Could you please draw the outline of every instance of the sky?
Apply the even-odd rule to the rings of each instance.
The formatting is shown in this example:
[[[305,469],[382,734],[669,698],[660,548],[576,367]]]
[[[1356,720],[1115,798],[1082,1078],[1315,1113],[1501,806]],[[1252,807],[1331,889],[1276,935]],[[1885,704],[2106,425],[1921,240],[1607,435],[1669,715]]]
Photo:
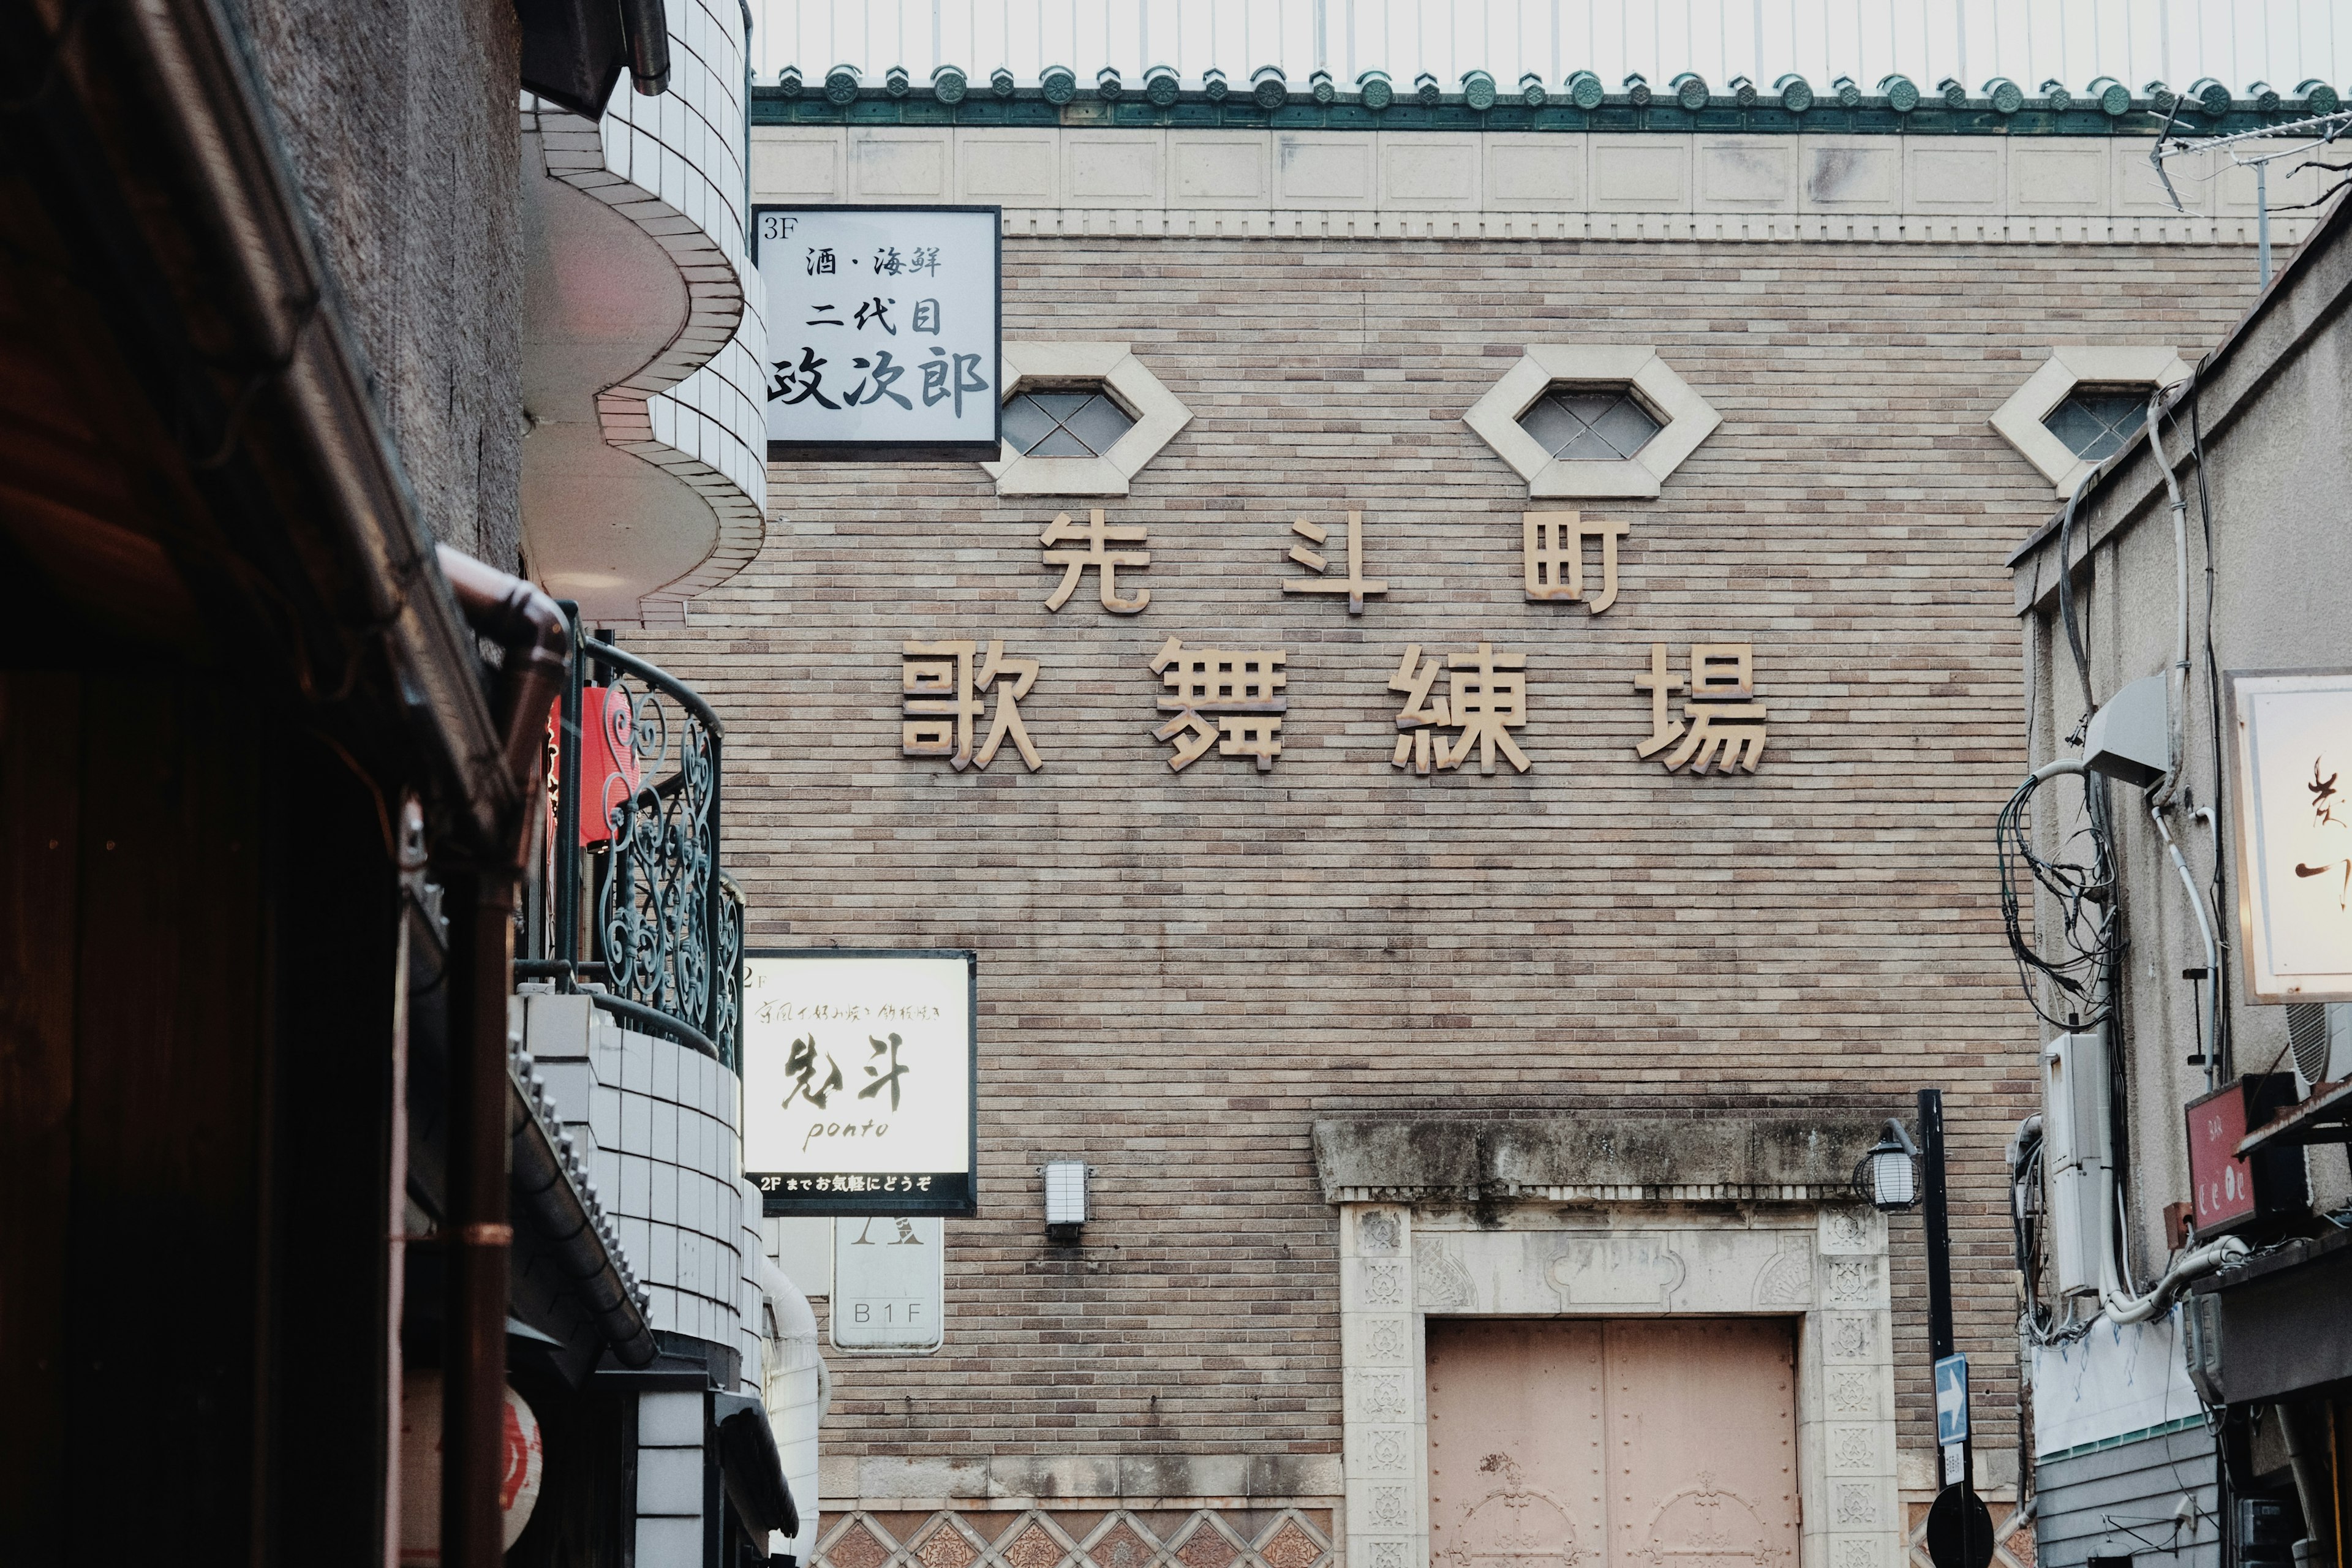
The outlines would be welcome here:
[[[2343,89],[2352,74],[2352,0],[752,0],[754,63],[762,82],[791,62],[808,76],[849,62],[874,83],[890,65],[904,65],[919,83],[938,63],[956,63],[978,78],[1005,64],[1025,86],[1049,63],[1072,66],[1085,83],[1108,64],[1133,84],[1148,64],[1171,64],[1190,83],[1213,64],[1239,84],[1258,66],[1278,63],[1296,87],[1320,65],[1344,83],[1377,66],[1402,86],[1426,69],[1453,89],[1465,71],[1485,68],[1507,89],[1532,69],[1554,89],[1575,68],[1594,68],[1612,90],[1633,70],[1658,85],[1695,69],[1719,91],[1738,74],[1768,89],[1786,71],[1802,73],[1818,91],[1843,75],[1869,89],[1895,70],[1927,88],[1956,76],[1975,94],[1994,75],[2008,76],[2032,93],[2054,78],[2076,92],[2104,75],[2139,89],[2158,79],[2181,89],[2210,75],[2242,97],[2256,79],[2287,93],[2315,76]]]

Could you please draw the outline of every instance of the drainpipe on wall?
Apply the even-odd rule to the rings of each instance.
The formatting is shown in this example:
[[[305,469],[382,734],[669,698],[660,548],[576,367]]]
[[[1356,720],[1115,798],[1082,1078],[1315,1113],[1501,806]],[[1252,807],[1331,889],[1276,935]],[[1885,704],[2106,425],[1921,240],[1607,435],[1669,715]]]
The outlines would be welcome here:
[[[443,1235],[447,1262],[443,1358],[442,1563],[446,1568],[500,1568],[504,1552],[499,1490],[503,1467],[505,1332],[512,1232],[509,1211],[509,1149],[507,1037],[516,889],[541,814],[535,808],[546,714],[568,668],[569,626],[551,598],[533,586],[441,544],[436,558],[469,627],[505,649],[497,703],[502,753],[518,804],[473,862],[449,878],[451,994],[448,1211]]]

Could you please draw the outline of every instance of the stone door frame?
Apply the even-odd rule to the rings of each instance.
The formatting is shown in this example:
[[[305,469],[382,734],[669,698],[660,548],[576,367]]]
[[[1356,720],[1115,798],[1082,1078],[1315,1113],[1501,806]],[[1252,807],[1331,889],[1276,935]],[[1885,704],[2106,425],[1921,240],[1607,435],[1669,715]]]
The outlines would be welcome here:
[[[1339,1202],[1347,1568],[1433,1568],[1429,1560],[1426,1327],[1427,1316],[1780,1316],[1797,1320],[1797,1448],[1801,1510],[1800,1568],[1892,1568],[1906,1559],[1896,1489],[1895,1395],[1886,1227],[1883,1215],[1850,1202],[1741,1205],[1634,1201],[1570,1206],[1525,1201],[1471,1210],[1456,1204]]]

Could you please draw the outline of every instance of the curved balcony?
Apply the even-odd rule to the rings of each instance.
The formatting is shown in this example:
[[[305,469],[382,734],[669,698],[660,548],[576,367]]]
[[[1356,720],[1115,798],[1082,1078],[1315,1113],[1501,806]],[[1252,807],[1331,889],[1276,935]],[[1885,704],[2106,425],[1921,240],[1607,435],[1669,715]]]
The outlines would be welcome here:
[[[643,98],[620,82],[595,121],[527,93],[522,101],[525,268],[523,387],[530,432],[522,448],[522,521],[530,574],[602,624],[679,624],[689,597],[730,577],[756,555],[763,532],[765,433],[761,297],[745,249],[743,13],[731,0],[668,0],[671,71],[667,92]]]
[[[545,867],[516,971],[519,978],[552,981],[559,994],[581,993],[624,1026],[691,1047],[740,1075],[744,906],[740,888],[719,867],[722,724],[701,697],[657,666],[607,641],[579,638],[577,605],[565,605],[576,627],[570,674],[555,714]]]

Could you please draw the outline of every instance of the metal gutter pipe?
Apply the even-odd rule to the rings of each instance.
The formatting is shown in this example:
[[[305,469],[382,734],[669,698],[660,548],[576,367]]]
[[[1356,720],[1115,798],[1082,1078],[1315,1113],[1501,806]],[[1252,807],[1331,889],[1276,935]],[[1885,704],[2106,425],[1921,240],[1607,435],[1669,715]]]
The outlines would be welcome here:
[[[429,564],[433,542],[393,445],[380,423],[353,344],[294,190],[289,159],[270,128],[243,47],[224,9],[205,0],[151,0],[112,9],[128,47],[142,59],[156,110],[175,130],[169,152],[185,172],[193,201],[207,220],[228,264],[220,269],[226,301],[256,342],[256,359],[271,366],[289,413],[331,504],[330,521],[360,565],[367,604],[419,741],[463,793],[450,806],[477,838],[488,838],[520,796],[479,689],[471,640]]]
[[[2190,616],[2185,496],[2161,444],[2158,418],[2164,396],[2162,388],[2152,394],[2147,409],[2146,426],[2151,452],[2163,477],[2171,513],[2176,560],[2177,602],[2176,652],[2168,689],[2168,772],[2150,796],[2152,805],[2167,806],[2179,788],[2185,752],[2184,709],[2189,668]]]
[[[534,586],[442,545],[437,559],[471,629],[504,648],[498,704],[504,724],[498,754],[516,809],[504,811],[482,854],[450,878],[451,992],[448,1211],[443,1234],[447,1260],[445,1317],[441,1561],[448,1568],[499,1568],[504,1558],[499,1490],[503,1467],[506,1321],[513,1232],[509,1214],[509,1001],[516,891],[541,812],[526,808],[539,785],[547,713],[568,667],[569,625],[551,599]]]
[[[2215,934],[2203,900],[2178,845],[2170,834],[2164,816],[2165,806],[2152,806],[2149,813],[2181,881],[2197,921],[2206,954],[2207,977],[2201,987],[2207,1015],[2202,1044],[2207,1090],[2217,1088],[2220,965]]]
[[[669,34],[665,0],[621,0],[620,8],[634,88],[637,94],[650,96],[666,92],[670,72]]]

